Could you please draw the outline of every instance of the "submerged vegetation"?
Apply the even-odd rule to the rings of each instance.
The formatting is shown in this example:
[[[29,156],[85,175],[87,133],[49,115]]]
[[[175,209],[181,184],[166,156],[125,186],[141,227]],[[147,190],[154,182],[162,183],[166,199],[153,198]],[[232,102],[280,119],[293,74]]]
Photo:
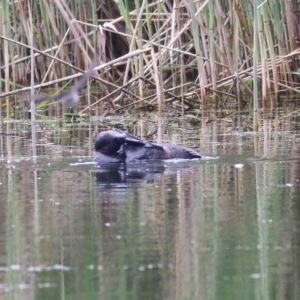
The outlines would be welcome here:
[[[253,87],[258,82],[258,90],[252,99],[257,99],[257,93],[261,96],[263,108],[274,105],[273,99],[277,100],[281,92],[299,92],[299,25],[298,4],[296,0],[243,1],[239,0],[214,1],[168,0],[153,2],[147,0],[123,1],[62,0],[44,1],[3,1],[0,8],[1,21],[0,38],[1,109],[8,111],[14,94],[13,102],[23,97],[21,92],[29,93],[30,86],[41,87],[53,87],[59,90],[63,89],[84,71],[95,57],[99,57],[98,66],[92,77],[98,88],[88,88],[89,95],[85,103],[86,109],[105,105],[106,109],[117,111],[131,107],[162,111],[168,105],[184,114],[187,109],[207,108],[209,104],[216,108],[230,100],[239,108],[249,103],[244,99],[245,95],[252,95]]]

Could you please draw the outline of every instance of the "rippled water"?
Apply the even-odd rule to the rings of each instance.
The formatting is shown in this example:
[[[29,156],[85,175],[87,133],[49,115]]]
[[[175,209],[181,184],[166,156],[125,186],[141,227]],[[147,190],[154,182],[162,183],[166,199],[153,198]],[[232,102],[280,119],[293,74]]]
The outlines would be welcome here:
[[[257,134],[234,131],[208,126],[205,131],[198,129],[183,132],[174,128],[165,135],[166,140],[196,147],[204,154],[216,158],[198,161],[160,162],[152,164],[134,164],[103,169],[95,167],[91,162],[93,153],[92,140],[98,128],[69,128],[58,133],[47,127],[38,131],[38,157],[34,160],[31,156],[31,137],[23,127],[14,130],[11,135],[0,135],[1,162],[0,193],[0,298],[7,299],[179,299],[298,299],[299,265],[300,161],[298,152],[300,136],[297,132],[274,132],[270,130]]]

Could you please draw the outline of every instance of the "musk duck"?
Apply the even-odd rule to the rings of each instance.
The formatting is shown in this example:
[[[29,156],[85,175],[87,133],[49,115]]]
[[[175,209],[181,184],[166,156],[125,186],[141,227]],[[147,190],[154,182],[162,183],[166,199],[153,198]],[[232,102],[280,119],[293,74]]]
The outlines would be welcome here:
[[[104,131],[98,134],[95,141],[95,149],[97,153],[93,160],[96,162],[102,164],[115,162],[126,163],[141,160],[156,160],[179,159],[189,159],[200,158],[203,156],[191,148],[165,143],[152,143],[141,139],[135,136],[115,128],[114,130]]]

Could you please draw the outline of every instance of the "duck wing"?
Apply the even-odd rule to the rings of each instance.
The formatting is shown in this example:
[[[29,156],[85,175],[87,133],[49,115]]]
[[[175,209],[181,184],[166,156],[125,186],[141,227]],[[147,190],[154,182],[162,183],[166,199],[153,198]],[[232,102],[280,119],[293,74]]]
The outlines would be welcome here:
[[[126,139],[125,141],[128,145],[133,146],[142,146],[146,148],[159,148],[163,149],[163,147],[161,145],[153,143],[151,143],[147,141],[145,141],[133,135],[123,131],[119,129],[115,129],[113,130],[121,134],[126,134]]]

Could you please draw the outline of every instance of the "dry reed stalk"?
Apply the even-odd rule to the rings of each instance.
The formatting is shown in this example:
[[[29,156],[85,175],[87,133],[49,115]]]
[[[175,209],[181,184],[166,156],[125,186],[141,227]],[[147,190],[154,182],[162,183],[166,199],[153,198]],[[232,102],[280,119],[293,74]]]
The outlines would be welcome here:
[[[36,157],[36,111],[35,102],[32,97],[30,102],[31,122],[31,127],[32,147],[32,155],[35,159]],[[29,41],[31,48],[31,70],[35,69],[34,68],[34,61],[33,40],[33,24],[32,15],[30,11],[29,12]],[[31,96],[34,96],[34,72],[31,72],[31,88],[30,93],[31,91]],[[29,7],[30,6],[32,4],[28,3]]]
[[[54,55],[55,59],[57,57],[66,40],[68,33],[69,35],[69,30],[67,30],[67,31],[61,42],[56,51]],[[53,58],[49,66],[48,65],[48,69],[43,77],[44,77],[41,82],[42,85],[46,80],[47,78],[47,76],[51,70],[53,65],[55,61]],[[34,52],[33,50],[32,48],[32,52]],[[35,55],[33,54],[32,54],[33,56]],[[33,59],[33,58],[34,57],[30,58]]]
[[[266,7],[264,4],[263,9],[264,10],[263,17],[264,27],[267,44],[267,47],[269,52],[269,56],[271,61],[272,69],[272,73],[274,81],[274,85],[273,87],[275,91],[275,95],[277,96],[279,91],[278,80],[279,80],[276,67],[276,63],[275,61],[276,55],[274,49],[274,43],[269,23],[269,21]],[[271,86],[269,82],[268,86],[268,90],[271,90]],[[268,72],[268,79],[270,79],[270,72]]]
[[[140,102],[145,101],[146,98],[141,99],[137,96],[128,92],[126,89],[129,86],[134,82],[140,78],[135,78],[127,83],[127,85],[119,87],[115,90],[110,93],[111,94],[106,95],[100,99],[99,99],[88,107],[85,108],[78,113],[82,113],[84,112],[88,109],[108,99],[119,92],[123,92],[126,94],[127,94],[133,98],[138,99],[138,100],[134,102],[134,106],[136,104],[142,103]],[[117,111],[124,108],[125,107],[123,107],[115,109],[115,111]],[[130,105],[131,107],[131,104]]]
[[[290,51],[293,51],[300,47],[298,45],[298,44],[295,38],[295,32],[297,32],[297,21],[296,16],[294,12],[294,9],[292,1],[284,1],[284,6],[286,21],[287,30],[289,38],[289,40],[288,42]]]
[[[105,64],[103,64],[95,68],[94,67],[94,71],[98,71],[114,64],[120,61],[128,59],[132,57],[132,56],[139,55],[144,52],[150,51],[152,49],[148,48],[146,49],[133,51],[133,52],[118,58]],[[39,84],[34,86],[34,88],[46,87],[54,84],[74,79],[81,76],[83,71],[79,72],[81,73],[78,73],[51,81],[51,82],[44,83],[43,85]],[[20,93],[26,92],[31,88],[26,87],[17,90],[1,94],[0,97],[1,98],[12,95]]]
[[[208,3],[208,0],[207,0],[199,7],[197,11],[192,0],[189,0],[189,6],[186,1],[185,3],[186,7],[190,9],[190,11],[192,22],[192,30],[194,37],[194,44],[197,57],[197,65],[198,73],[200,77],[199,80],[201,97],[204,108],[205,110],[207,107],[207,97],[205,87],[206,83],[207,85],[207,81],[203,58],[202,57],[202,53],[200,47],[199,33],[198,22],[202,23],[201,22],[199,15],[199,14]]]
[[[163,101],[163,94],[162,89],[161,78],[160,73],[156,64],[155,53],[154,55],[154,51],[152,48],[151,52],[153,64],[153,68],[155,81],[157,94],[157,100],[158,112],[158,116],[160,116],[162,115]]]
[[[200,74],[200,82],[196,92],[200,93],[203,103],[206,104],[206,93],[211,92],[217,96],[216,90],[235,84],[235,94],[241,94],[240,86],[250,89],[256,75],[259,80],[261,94],[265,100],[268,93],[274,89],[276,94],[284,84],[296,86],[298,82],[296,71],[299,65],[299,59],[280,59],[279,55],[292,53],[299,48],[294,37],[300,35],[298,26],[299,18],[294,12],[296,8],[295,1],[272,0],[260,2],[258,6],[253,6],[252,2],[239,0],[215,1],[199,1],[185,0],[183,7],[178,0],[172,2],[172,7],[169,1],[157,1],[151,3],[147,0],[131,2],[120,0],[119,5],[122,16],[116,11],[110,9],[114,2],[101,2],[97,8],[94,1],[81,2],[66,0],[55,0],[51,7],[46,0],[32,2],[34,26],[33,31],[37,33],[34,40],[34,49],[39,48],[41,53],[45,52],[63,61],[65,65],[57,65],[52,69],[53,62],[44,56],[34,55],[41,68],[34,74],[53,83],[57,77],[68,78],[70,71],[64,67],[73,64],[83,69],[83,56],[87,61],[92,53],[101,49],[103,63],[114,61],[117,56],[112,39],[117,37],[131,45],[131,49],[139,49],[154,48],[154,59],[144,53],[128,62],[125,70],[120,68],[113,73],[113,68],[101,69],[101,77],[96,82],[103,81],[103,77],[109,77],[109,81],[114,83],[125,74],[123,88],[129,80],[128,74],[139,79],[139,95],[143,97],[145,79],[149,79],[154,73],[155,65],[159,68],[158,73],[164,75],[162,89],[166,90],[166,85],[178,86],[176,92],[180,94],[183,109],[186,90],[185,81],[195,82],[196,76]],[[26,65],[18,62],[29,59],[24,44],[28,49],[29,32],[28,21],[28,7],[25,1],[1,7],[1,16],[12,15],[15,36],[7,31],[2,35],[0,51],[1,70],[4,78],[13,78],[18,82],[27,82]],[[257,70],[253,75],[252,49],[255,30],[252,24],[259,24],[259,47],[256,52]],[[97,30],[87,33],[90,27],[98,28],[96,17],[117,27],[116,31],[109,28],[103,28],[103,36],[99,39]],[[19,40],[16,56],[10,40]],[[14,81],[6,81],[4,85],[14,88]],[[258,13],[254,20],[254,12]],[[93,45],[98,44],[98,50]],[[94,24],[90,24],[92,19]],[[295,58],[297,54],[292,54]]]
[[[220,17],[216,19],[219,20],[218,27],[219,37],[222,39],[220,45],[223,48],[219,49],[221,50],[220,56],[221,54],[221,61],[222,65],[224,65],[228,66],[228,69],[223,70],[223,75],[224,73],[225,77],[229,70],[230,74],[234,74],[233,63],[233,59],[232,54],[230,50],[230,43],[226,29],[224,22],[225,21],[219,18],[222,18],[225,14],[221,4],[219,0],[217,0],[215,4],[216,4],[216,8],[217,16],[219,16]]]
[[[41,56],[45,56],[52,59],[55,57],[49,54],[48,53],[58,49],[59,48],[61,44],[60,45],[51,47],[46,49],[42,51],[37,49],[38,48],[33,48],[35,53],[34,56],[35,57]],[[30,49],[30,46],[21,42],[14,40],[2,35],[0,35],[0,39],[2,39],[11,43],[14,44],[22,46],[24,48]],[[66,66],[76,69],[77,67],[73,65],[68,62],[57,57],[56,56],[55,60]],[[26,61],[30,59],[30,56],[25,56],[23,57],[14,61],[15,64],[19,64]],[[63,46],[69,45],[75,43],[75,39],[73,39],[66,41]],[[93,35],[96,31],[92,31],[87,34],[87,36]],[[4,69],[6,67],[4,66],[0,66],[0,70]],[[12,63],[8,64],[11,68],[12,64]]]

